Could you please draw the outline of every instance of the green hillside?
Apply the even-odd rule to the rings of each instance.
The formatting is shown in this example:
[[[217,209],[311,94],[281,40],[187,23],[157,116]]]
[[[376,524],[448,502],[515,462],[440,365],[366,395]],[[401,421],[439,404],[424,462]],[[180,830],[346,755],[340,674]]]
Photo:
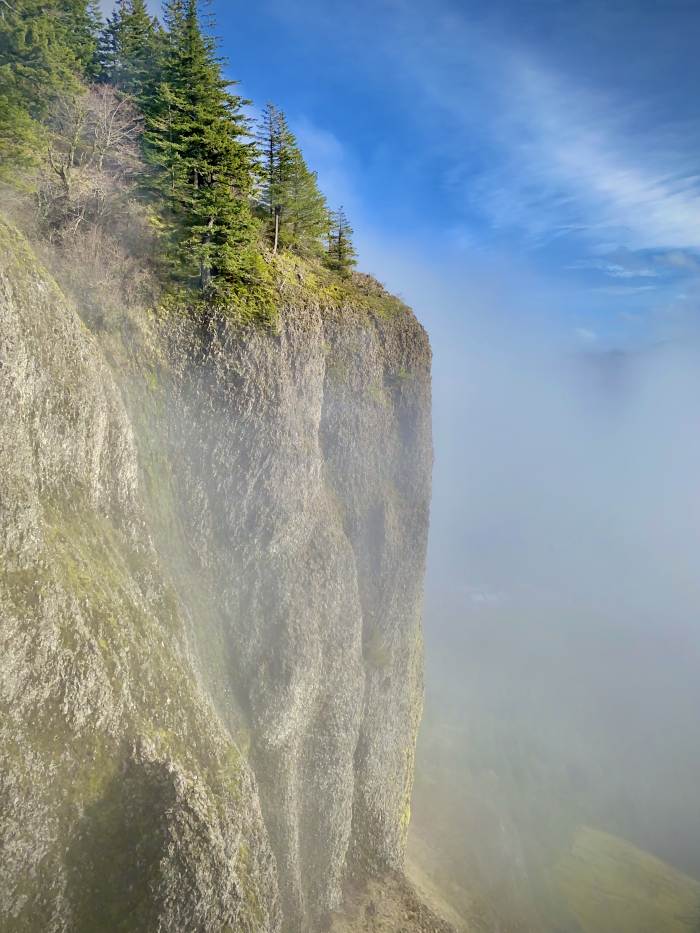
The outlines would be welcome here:
[[[554,885],[571,913],[579,923],[582,933],[686,933],[700,929],[700,884],[662,861],[618,838],[584,826],[576,832],[570,849],[555,865],[552,878]]]

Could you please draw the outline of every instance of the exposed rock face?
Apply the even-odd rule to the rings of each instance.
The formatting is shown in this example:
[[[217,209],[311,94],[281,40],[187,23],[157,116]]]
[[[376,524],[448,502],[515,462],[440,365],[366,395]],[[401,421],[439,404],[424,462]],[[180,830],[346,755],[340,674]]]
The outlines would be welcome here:
[[[261,790],[263,810],[278,862],[285,914],[291,930],[339,902],[342,876],[348,861],[365,868],[401,867],[408,821],[414,745],[422,699],[420,613],[431,469],[429,377],[430,356],[426,336],[409,312],[385,320],[347,309],[332,314],[311,303],[286,306],[278,336],[224,331],[213,336],[201,361],[186,370],[174,427],[180,502],[186,505],[193,552],[220,598],[221,641],[230,647],[231,676],[242,696],[252,735],[252,760]]]
[[[422,699],[420,615],[430,484],[430,352],[425,334],[407,309],[330,308],[302,284],[281,296],[280,326],[275,333],[214,323],[203,332],[188,324],[168,327],[168,363],[155,388],[118,387],[101,349],[24,249],[3,231],[0,398],[13,419],[0,448],[1,645],[0,852],[0,928],[62,930],[315,930],[321,917],[339,903],[344,879],[402,867],[409,812],[414,746]]]
[[[127,412],[97,343],[15,235],[0,226],[0,401],[4,418],[0,444],[0,924],[6,931],[276,930],[279,924],[276,872],[252,776],[199,685],[186,651],[182,616],[150,541],[139,494],[137,449]]]

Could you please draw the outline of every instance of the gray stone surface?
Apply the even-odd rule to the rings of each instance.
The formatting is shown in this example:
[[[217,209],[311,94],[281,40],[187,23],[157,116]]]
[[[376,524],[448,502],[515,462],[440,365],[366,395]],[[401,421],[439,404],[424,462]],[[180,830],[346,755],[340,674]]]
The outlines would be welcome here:
[[[334,304],[309,286],[281,289],[279,326],[268,331],[236,327],[216,319],[204,328],[172,320],[155,331],[162,365],[155,381],[143,377],[137,362],[118,370],[11,230],[0,228],[0,399],[6,419],[0,447],[0,635],[3,664],[0,673],[0,861],[0,929],[63,930],[310,930],[338,903],[347,878],[402,868],[409,814],[415,740],[422,699],[421,603],[430,489],[430,353],[427,337],[408,310],[377,295]]]
[[[98,345],[15,233],[0,225],[0,572],[0,928],[4,931],[148,931],[277,930],[279,923],[276,871],[251,772],[226,733],[188,660],[182,615],[149,537],[139,493],[137,450],[129,417]]]

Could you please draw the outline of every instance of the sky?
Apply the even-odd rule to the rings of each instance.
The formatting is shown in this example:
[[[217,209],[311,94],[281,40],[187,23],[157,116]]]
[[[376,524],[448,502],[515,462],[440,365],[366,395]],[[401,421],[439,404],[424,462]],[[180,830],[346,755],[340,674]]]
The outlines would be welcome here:
[[[338,2],[263,0],[251,5],[214,1],[213,8],[230,76],[240,79],[242,92],[259,106],[270,99],[285,111],[331,203],[343,203],[355,227],[362,264],[418,305],[425,300],[426,280],[439,289],[446,280],[499,289],[501,307],[528,319],[531,313],[553,333],[584,345],[634,343],[691,326],[700,282],[700,122],[691,89],[700,70],[696,49],[700,10],[695,2],[630,0],[497,0],[493,3],[401,0]],[[435,310],[419,307],[419,312],[431,325]]]
[[[591,347],[634,345],[694,330],[700,280],[700,175],[695,154],[700,150],[700,121],[692,92],[700,71],[696,48],[700,10],[694,0],[498,0],[434,0],[429,5],[412,0],[262,0],[246,4],[214,0],[211,5],[228,73],[257,108],[271,100],[284,110],[332,205],[344,204],[354,226],[362,264],[416,306],[430,327],[465,311],[429,308],[431,294],[445,305],[459,283],[497,295],[500,310],[544,335]]]

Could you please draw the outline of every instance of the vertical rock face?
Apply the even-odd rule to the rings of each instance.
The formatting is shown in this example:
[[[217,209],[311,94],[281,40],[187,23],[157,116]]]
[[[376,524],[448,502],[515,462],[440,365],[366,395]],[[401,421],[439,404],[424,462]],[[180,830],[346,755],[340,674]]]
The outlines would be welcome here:
[[[279,327],[273,332],[235,328],[222,322],[167,327],[168,361],[157,388],[118,387],[98,345],[23,248],[3,230],[0,392],[4,410],[13,414],[0,446],[0,632],[4,661],[0,677],[0,861],[0,928],[35,930],[315,930],[323,914],[338,904],[346,877],[401,868],[408,822],[415,738],[422,702],[420,614],[430,487],[430,352],[426,336],[409,311],[381,295],[333,307],[302,285],[281,295]]]
[[[174,430],[179,502],[185,505],[192,549],[219,600],[222,641],[229,648],[230,676],[243,700],[251,734],[251,757],[279,870],[285,919],[292,931],[338,903],[345,869],[368,870],[402,866],[408,820],[415,738],[422,703],[420,615],[431,475],[430,404],[430,354],[426,335],[406,308],[383,317],[347,307],[332,312],[311,301],[284,306],[278,335],[221,330],[211,334],[201,360],[185,369]]]
[[[0,403],[4,417],[0,441],[0,907],[0,930],[40,931],[275,930],[279,925],[276,872],[252,775],[199,684],[186,649],[182,613],[149,537],[140,491],[137,446],[127,410],[98,345],[17,236],[0,225]]]
[[[422,652],[421,613],[432,460],[430,409],[430,352],[426,336],[411,314],[388,320],[377,319],[370,329],[360,317],[349,314],[332,322],[328,330],[331,353],[322,424],[322,444],[329,481],[342,510],[343,529],[353,551],[361,613],[365,685],[360,728],[355,754],[352,844],[352,857],[367,868],[402,867],[410,811],[415,739],[422,707]]]

